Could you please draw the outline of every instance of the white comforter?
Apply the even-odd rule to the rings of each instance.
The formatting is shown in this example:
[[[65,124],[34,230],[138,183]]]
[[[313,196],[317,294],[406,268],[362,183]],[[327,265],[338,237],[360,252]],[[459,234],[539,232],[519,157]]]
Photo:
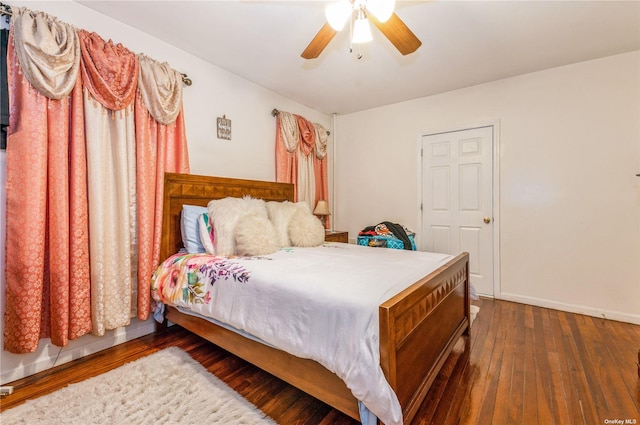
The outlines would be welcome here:
[[[452,258],[448,255],[412,251],[364,247],[351,244],[329,243],[316,248],[284,248],[274,254],[262,257],[217,257],[202,255],[176,255],[168,259],[155,273],[152,285],[153,298],[163,303],[181,307],[228,324],[296,356],[315,360],[342,378],[358,400],[387,425],[402,424],[402,411],[396,396],[386,380],[380,366],[378,308],[380,304]],[[187,263],[186,268],[177,269],[180,263]]]

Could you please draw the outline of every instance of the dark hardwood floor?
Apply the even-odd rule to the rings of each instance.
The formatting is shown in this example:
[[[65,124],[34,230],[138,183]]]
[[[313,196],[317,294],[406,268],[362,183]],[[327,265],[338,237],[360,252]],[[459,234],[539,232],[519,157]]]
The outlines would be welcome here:
[[[441,424],[538,424],[587,425],[612,423],[617,419],[623,424],[640,424],[640,379],[637,372],[638,350],[640,346],[640,326],[508,302],[483,299],[475,303],[481,308],[469,337],[462,337],[437,378],[412,425]],[[43,373],[11,383],[16,387],[14,393],[0,400],[0,410],[4,410],[67,385],[101,373],[169,346],[178,346],[281,425],[353,425],[357,422],[296,389],[202,339],[174,326],[164,333],[149,335],[52,369],[48,374]]]

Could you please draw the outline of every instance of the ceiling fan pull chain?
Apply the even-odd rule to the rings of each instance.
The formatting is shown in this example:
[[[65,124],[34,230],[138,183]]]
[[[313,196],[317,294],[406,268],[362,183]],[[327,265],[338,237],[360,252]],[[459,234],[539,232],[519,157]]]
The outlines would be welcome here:
[[[350,18],[349,21],[349,53],[353,53],[353,44],[352,40],[353,36],[353,19]]]

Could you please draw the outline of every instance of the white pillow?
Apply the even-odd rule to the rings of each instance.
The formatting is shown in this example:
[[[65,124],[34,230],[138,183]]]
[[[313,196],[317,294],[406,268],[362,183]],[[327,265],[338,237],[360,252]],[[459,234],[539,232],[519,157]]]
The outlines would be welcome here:
[[[230,197],[217,200],[213,200],[208,203],[208,212],[210,221],[213,223],[215,236],[214,245],[215,254],[226,256],[236,254],[236,248],[235,227],[239,218],[246,214],[253,214],[267,218],[268,216],[264,200],[252,198],[247,196],[243,198],[236,198]]]
[[[288,231],[289,237],[293,246],[304,247],[310,247],[322,245],[324,241],[325,233],[324,227],[319,219],[311,213],[308,208],[299,208],[291,219],[289,223]]]
[[[288,230],[289,222],[297,210],[301,208],[306,208],[308,212],[308,205],[304,202],[295,203],[287,201],[280,202],[274,201],[270,201],[266,203],[269,218],[274,228],[276,235],[276,242],[279,247],[288,247],[292,245],[289,237]]]
[[[235,231],[237,250],[238,255],[249,256],[267,255],[276,252],[279,248],[276,242],[276,232],[270,220],[264,216],[253,214],[245,214],[237,220]]]

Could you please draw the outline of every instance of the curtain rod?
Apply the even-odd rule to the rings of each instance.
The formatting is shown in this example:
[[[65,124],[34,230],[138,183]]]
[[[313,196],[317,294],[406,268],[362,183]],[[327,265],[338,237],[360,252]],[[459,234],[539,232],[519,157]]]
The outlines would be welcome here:
[[[271,113],[273,117],[276,117],[281,112],[278,109],[274,108]],[[326,130],[327,137],[328,136],[331,134],[330,131]]]
[[[192,80],[189,78],[188,78],[187,74],[183,73],[181,73],[182,77],[183,84],[187,86],[191,86],[192,84]]]

